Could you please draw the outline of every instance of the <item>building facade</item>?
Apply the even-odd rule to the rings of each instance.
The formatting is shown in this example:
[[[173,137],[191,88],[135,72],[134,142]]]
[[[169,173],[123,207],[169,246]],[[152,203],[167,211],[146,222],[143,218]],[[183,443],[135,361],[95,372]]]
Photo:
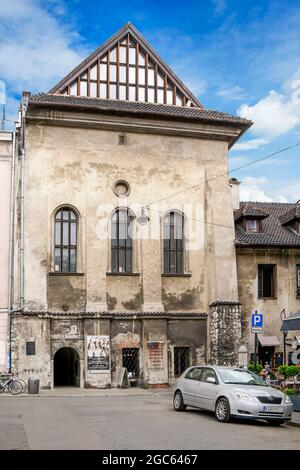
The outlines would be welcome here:
[[[10,301],[9,282],[10,272],[9,268],[10,262],[10,242],[12,239],[10,230],[11,226],[10,222],[11,190],[12,161],[13,159],[13,133],[2,130],[0,132],[0,215],[1,219],[0,242],[0,272],[1,276],[0,289],[0,371],[6,371],[7,367],[7,345],[9,341],[9,325],[8,318]]]
[[[258,335],[257,347],[258,359],[262,364],[268,363],[273,366],[281,365],[284,360],[284,342],[283,335],[280,331],[282,320],[292,314],[300,311],[300,203],[291,204],[287,203],[243,202],[235,212],[237,265],[239,297],[242,307],[242,331],[243,341],[247,346],[249,353],[255,353],[255,335],[251,333],[251,314],[256,311],[264,315],[264,326],[263,333]],[[291,361],[290,355],[300,346],[300,332],[295,331],[289,333],[286,339],[286,353],[285,362]]]
[[[127,24],[48,93],[32,96],[23,94],[21,124],[18,131],[17,194],[23,194],[16,208],[14,291],[14,313],[12,317],[12,368],[24,377],[38,375],[42,386],[73,385],[84,387],[108,387],[121,385],[125,368],[133,385],[162,386],[173,382],[188,365],[207,362],[235,364],[241,340],[241,307],[238,298],[232,198],[227,176],[228,150],[251,124],[248,120],[205,109],[131,24]]]

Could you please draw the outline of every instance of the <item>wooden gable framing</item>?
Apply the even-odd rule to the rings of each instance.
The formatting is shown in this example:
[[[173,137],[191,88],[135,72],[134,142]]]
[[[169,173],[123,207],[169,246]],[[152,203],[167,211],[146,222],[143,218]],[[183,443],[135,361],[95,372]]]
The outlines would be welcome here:
[[[48,93],[99,98],[135,101],[203,108],[201,104],[157,54],[132,24],[128,23],[55,86]]]

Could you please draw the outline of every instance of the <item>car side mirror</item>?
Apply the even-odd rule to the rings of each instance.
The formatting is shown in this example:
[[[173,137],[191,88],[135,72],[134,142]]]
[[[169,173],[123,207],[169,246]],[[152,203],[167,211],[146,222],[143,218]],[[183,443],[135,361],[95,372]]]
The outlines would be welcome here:
[[[207,377],[207,382],[210,383],[216,384],[216,380],[215,377]]]

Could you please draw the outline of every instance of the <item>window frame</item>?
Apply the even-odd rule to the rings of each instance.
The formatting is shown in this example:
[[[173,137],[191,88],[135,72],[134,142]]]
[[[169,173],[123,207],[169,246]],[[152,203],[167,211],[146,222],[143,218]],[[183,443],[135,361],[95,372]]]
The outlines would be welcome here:
[[[66,205],[62,205],[55,211],[54,218],[54,273],[60,273],[73,274],[78,272],[78,245],[79,223],[79,216],[77,211],[74,207]],[[75,234],[75,244],[71,244],[71,227],[72,223],[76,225]],[[67,262],[68,268],[66,271],[64,268],[63,255],[64,250],[68,250],[68,255]],[[75,263],[74,261],[75,268],[71,270],[71,250],[75,250]],[[64,245],[64,224],[68,224],[68,229],[67,231],[68,243]],[[57,239],[56,224],[60,224],[60,241],[61,242],[57,243]],[[56,250],[60,250],[59,261],[59,269],[56,269]],[[68,210],[68,218],[64,220],[63,212]],[[75,216],[73,219],[71,214]],[[57,216],[61,214],[60,218]]]
[[[245,220],[245,231],[248,233],[252,234],[257,233],[261,233],[262,231],[262,221],[259,219],[251,218]],[[254,222],[252,221],[256,222],[256,230],[253,230],[249,229],[250,222]]]
[[[276,299],[277,291],[277,265],[273,263],[268,263],[270,264],[258,264],[257,267],[258,282],[257,287],[258,289],[257,294],[257,298],[260,299]],[[272,266],[271,283],[271,296],[265,296],[264,293],[264,288],[263,277],[261,279],[261,275],[263,276],[263,269],[267,270],[267,268],[271,268]],[[261,287],[260,285],[261,282]]]
[[[185,243],[185,227],[186,223],[184,214],[181,210],[171,209],[164,215],[162,223],[162,236],[162,273],[168,275],[181,275],[185,274],[185,260],[186,256]],[[180,215],[182,222],[181,228],[182,238],[180,239],[175,237],[176,226],[175,221],[175,215]],[[172,270],[172,266],[171,253],[174,253],[175,269]],[[165,238],[165,227],[167,227],[170,232],[169,238]],[[173,224],[171,223],[167,225],[166,222],[167,217],[173,218]],[[178,255],[181,255],[181,270],[179,268]],[[167,261],[168,269],[166,269],[165,256],[167,252]],[[177,246],[179,245],[178,241],[181,240],[181,248]],[[168,242],[168,246],[166,246],[166,242]]]

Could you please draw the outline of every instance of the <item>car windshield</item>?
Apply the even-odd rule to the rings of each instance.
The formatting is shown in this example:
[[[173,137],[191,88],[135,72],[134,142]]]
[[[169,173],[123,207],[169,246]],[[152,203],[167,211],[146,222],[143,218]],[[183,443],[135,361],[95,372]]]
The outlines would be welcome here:
[[[250,371],[237,369],[227,369],[219,369],[218,371],[220,375],[223,382],[227,384],[252,385],[257,386],[267,386],[267,384],[258,376]]]

